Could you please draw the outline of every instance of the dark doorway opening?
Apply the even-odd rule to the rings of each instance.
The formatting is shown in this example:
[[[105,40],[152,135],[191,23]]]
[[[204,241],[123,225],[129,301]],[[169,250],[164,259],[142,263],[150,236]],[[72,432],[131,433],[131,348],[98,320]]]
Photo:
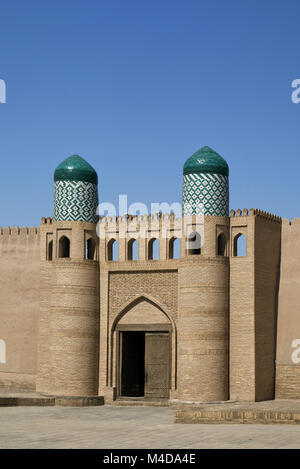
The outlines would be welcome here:
[[[141,331],[126,330],[120,332],[120,389],[119,387],[120,397],[130,397],[151,399],[169,398],[170,382],[171,360],[171,346],[170,335],[168,331],[157,331],[153,330]]]
[[[121,395],[131,397],[144,397],[145,377],[145,332],[134,332],[130,331],[128,332],[122,332],[122,357],[121,380]]]

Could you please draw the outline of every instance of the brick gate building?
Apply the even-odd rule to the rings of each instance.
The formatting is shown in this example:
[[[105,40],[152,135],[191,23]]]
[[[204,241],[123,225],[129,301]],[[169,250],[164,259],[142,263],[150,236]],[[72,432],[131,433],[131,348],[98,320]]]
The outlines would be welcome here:
[[[228,165],[222,157],[208,147],[204,147],[185,161],[183,178],[182,217],[176,218],[174,214],[130,215],[115,217],[98,217],[96,211],[98,203],[97,174],[87,162],[77,155],[68,158],[55,169],[55,205],[53,218],[43,218],[40,228],[0,228],[0,352],[0,387],[29,389],[50,395],[80,396],[103,395],[107,403],[117,399],[168,399],[188,402],[192,401],[259,400],[300,397],[300,376],[297,347],[300,343],[300,249],[300,224],[297,218],[292,223],[258,209],[229,210]],[[239,250],[244,241],[244,253]]]

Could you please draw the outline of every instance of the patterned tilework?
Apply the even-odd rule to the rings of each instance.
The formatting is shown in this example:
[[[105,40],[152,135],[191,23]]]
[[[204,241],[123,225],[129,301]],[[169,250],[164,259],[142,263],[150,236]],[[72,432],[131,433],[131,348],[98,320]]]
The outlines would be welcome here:
[[[183,215],[187,216],[195,214],[217,216],[228,216],[229,204],[229,200],[228,177],[221,174],[197,173],[184,175],[183,186]]]
[[[89,182],[75,181],[56,181],[55,184],[54,218],[57,221],[80,221],[97,223],[97,218],[96,211],[98,203],[97,185]]]

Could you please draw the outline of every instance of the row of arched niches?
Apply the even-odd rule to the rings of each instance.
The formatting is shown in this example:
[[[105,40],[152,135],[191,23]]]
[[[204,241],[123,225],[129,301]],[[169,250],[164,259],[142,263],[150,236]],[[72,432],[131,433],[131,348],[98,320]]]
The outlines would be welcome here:
[[[185,255],[190,256],[201,255],[202,247],[201,235],[197,231],[193,231],[188,237],[186,241]],[[246,256],[247,250],[247,242],[244,234],[240,233],[234,236],[233,245],[233,251],[232,255],[236,257],[241,257]],[[181,244],[179,238],[173,237],[168,240],[167,247],[167,259],[178,259],[183,256],[181,254]],[[57,258],[71,258],[71,241],[66,235],[62,235],[58,241]],[[110,238],[106,244],[106,261],[119,261],[119,244],[116,238]],[[139,240],[132,238],[127,241],[126,246],[126,260],[131,261],[139,261]],[[152,238],[147,241],[147,260],[151,261],[160,260],[160,252],[159,239]],[[85,243],[83,256],[87,260],[98,260],[97,249],[97,244],[94,238],[88,238]],[[228,239],[223,231],[217,235],[216,250],[216,256],[228,256]],[[54,257],[53,246],[53,239],[48,243],[47,250],[47,260],[52,261]]]

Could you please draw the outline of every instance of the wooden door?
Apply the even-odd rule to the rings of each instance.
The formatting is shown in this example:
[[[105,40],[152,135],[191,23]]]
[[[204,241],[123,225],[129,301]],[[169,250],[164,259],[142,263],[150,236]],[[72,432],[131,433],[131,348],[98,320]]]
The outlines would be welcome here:
[[[158,332],[154,333],[146,332],[145,337],[145,397],[160,398],[169,398],[170,378],[170,338],[169,333]]]

